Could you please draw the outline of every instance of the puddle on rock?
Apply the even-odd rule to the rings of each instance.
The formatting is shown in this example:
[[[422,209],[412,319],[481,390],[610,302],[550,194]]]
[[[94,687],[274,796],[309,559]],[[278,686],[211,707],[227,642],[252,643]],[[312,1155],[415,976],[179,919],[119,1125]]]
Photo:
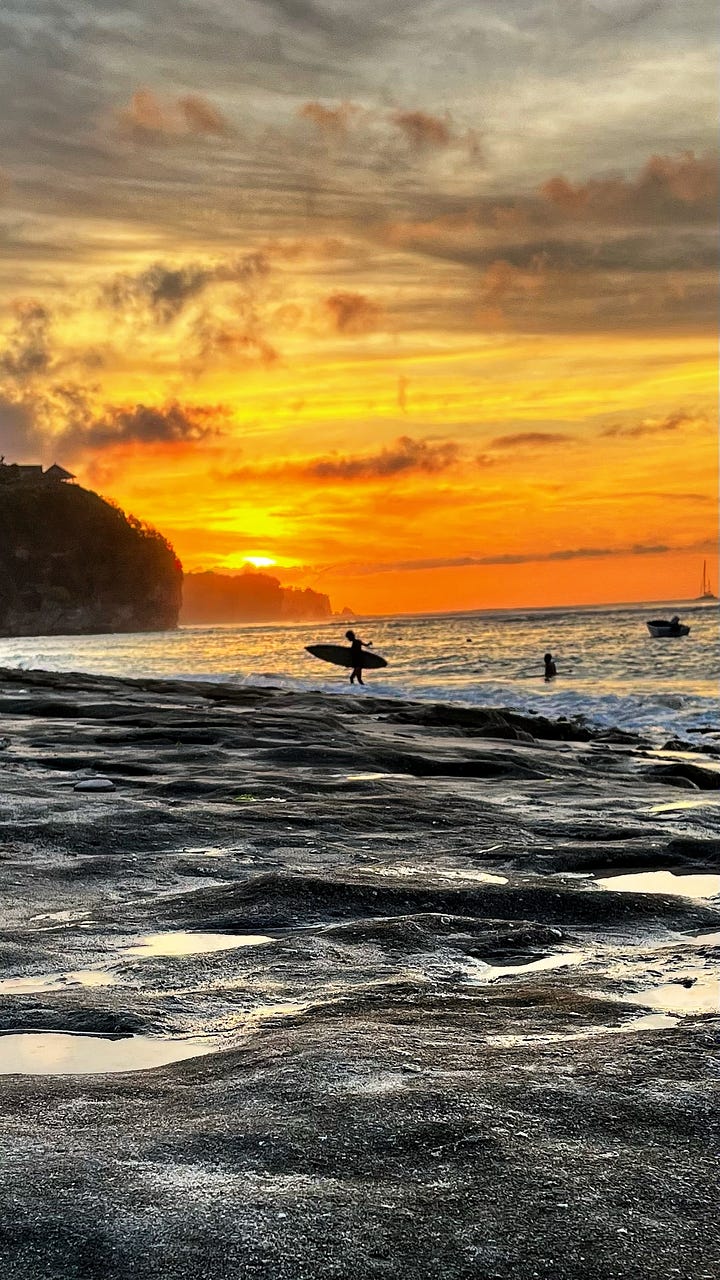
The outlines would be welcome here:
[[[541,1045],[584,1040],[606,1035],[673,1028],[677,1026],[679,1019],[663,1013],[657,1013],[640,1016],[615,1027],[607,1026],[592,1027],[574,1032],[555,1032],[532,1034],[510,1034],[491,1035],[486,1038],[486,1043],[498,1047],[513,1047],[523,1045]]]
[[[30,1074],[49,1075],[110,1073],[145,1070],[213,1052],[215,1046],[205,1041],[176,1041],[137,1036],[120,1039],[111,1039],[88,1035],[52,1032],[22,1032],[0,1035],[0,1074]]]
[[[678,811],[692,810],[720,804],[720,797],[704,797],[700,799],[685,800],[665,803],[652,806],[646,811],[652,815],[656,815],[664,813],[672,813]]]
[[[595,881],[600,887],[608,890],[683,896],[695,898],[709,898],[720,894],[720,874],[699,874],[677,875],[669,871],[654,871],[631,874],[624,874],[599,878]]]
[[[497,978],[519,974],[552,970],[582,964],[588,957],[582,952],[568,952],[545,956],[529,962],[499,967],[487,964],[481,961],[477,962],[481,967],[480,975],[484,980],[493,981]]]
[[[717,975],[701,974],[696,976],[692,985],[686,986],[680,981],[666,983],[622,996],[623,1001],[635,1005],[640,1005],[683,1016],[707,1014],[720,1015],[720,979]]]
[[[401,775],[381,772],[361,772],[353,774],[342,774],[336,775],[337,780],[349,782],[353,782],[374,781],[384,779],[391,779],[404,778],[405,775]]]
[[[683,942],[697,945],[716,946],[720,945],[720,932],[710,932],[697,935],[691,937],[683,936],[681,940]]]
[[[31,923],[43,921],[52,921],[60,923],[70,923],[87,917],[90,913],[86,910],[65,909],[49,912],[40,913],[29,918]]]
[[[488,872],[476,871],[466,871],[405,864],[398,864],[394,866],[378,868],[377,874],[389,877],[431,877],[444,880],[465,880],[477,883],[508,884],[508,878]]]
[[[181,956],[233,949],[242,947],[265,945],[276,940],[266,935],[209,933],[178,931],[146,935],[135,945],[123,949],[123,954],[144,957],[163,957]]]
[[[0,980],[0,994],[25,994],[62,989],[72,986],[100,987],[113,985],[116,980],[112,974],[97,970],[82,970],[46,975],[31,975]]]

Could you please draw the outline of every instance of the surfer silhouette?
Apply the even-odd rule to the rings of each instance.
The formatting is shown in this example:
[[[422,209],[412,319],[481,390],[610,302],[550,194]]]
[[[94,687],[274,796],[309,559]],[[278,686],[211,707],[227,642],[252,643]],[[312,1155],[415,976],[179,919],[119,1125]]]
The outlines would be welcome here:
[[[546,682],[548,682],[555,678],[557,674],[557,669],[551,653],[547,652],[544,656],[544,677]]]
[[[348,630],[345,637],[350,641],[351,657],[354,661],[354,665],[350,676],[350,683],[353,684],[357,678],[359,684],[363,685],[361,661],[363,648],[372,648],[372,643],[363,641],[355,635],[354,631]]]

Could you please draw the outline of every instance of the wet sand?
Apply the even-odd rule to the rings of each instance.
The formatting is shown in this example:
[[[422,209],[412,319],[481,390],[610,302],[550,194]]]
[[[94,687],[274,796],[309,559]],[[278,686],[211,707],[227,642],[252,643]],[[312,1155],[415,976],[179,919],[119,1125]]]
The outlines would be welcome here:
[[[0,671],[0,771],[0,1082],[4,1176],[0,1189],[0,1226],[6,1272],[18,1280],[134,1277],[144,1280],[395,1276],[464,1278],[715,1277],[720,1261],[717,1215],[720,905],[720,760],[676,744],[664,754],[626,733],[592,734],[566,722],[374,699],[370,690],[354,699],[217,685]],[[104,790],[77,789],[92,778],[107,779]]]

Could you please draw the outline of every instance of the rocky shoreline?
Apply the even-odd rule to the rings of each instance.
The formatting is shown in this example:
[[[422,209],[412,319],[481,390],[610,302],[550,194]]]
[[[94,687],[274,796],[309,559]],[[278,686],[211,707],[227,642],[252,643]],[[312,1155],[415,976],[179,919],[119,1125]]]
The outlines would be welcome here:
[[[720,766],[716,757],[673,743],[663,753],[631,735],[494,711],[197,683],[4,670],[0,672],[3,802],[0,817],[0,1084],[5,1175],[0,1192],[0,1229],[6,1268],[14,1280],[134,1276],[142,1280],[396,1276],[464,1278],[715,1277],[720,1256],[716,1219],[720,918]]]

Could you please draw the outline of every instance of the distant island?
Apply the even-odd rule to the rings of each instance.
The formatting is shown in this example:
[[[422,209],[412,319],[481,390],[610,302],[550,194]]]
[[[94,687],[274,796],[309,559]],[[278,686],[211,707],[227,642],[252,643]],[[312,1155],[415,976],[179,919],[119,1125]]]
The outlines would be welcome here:
[[[0,634],[7,636],[78,634],[165,630],[176,628],[181,604],[182,568],[171,545],[160,533],[92,492],[72,483],[74,476],[61,467],[20,466],[0,461]]]
[[[227,623],[293,621],[318,621],[332,617],[330,598],[309,588],[303,589],[282,586],[276,577],[261,572],[249,571],[234,575],[208,571],[185,574],[183,586],[183,600],[180,618],[181,623],[203,625]]]

